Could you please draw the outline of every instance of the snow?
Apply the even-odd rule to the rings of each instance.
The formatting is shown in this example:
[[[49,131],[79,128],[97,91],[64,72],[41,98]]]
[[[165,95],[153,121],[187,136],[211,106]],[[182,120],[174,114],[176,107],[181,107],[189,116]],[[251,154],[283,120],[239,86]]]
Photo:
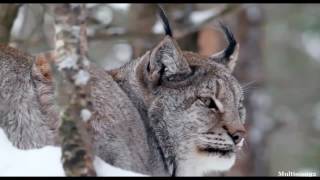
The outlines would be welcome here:
[[[60,39],[61,40],[57,40],[56,42],[56,45],[57,49],[64,46],[64,41]],[[62,28],[58,28],[56,29],[60,29]]]
[[[82,120],[86,122],[87,121],[89,120],[92,114],[91,113],[88,109],[82,109],[81,112],[81,116]]]
[[[69,55],[71,56],[68,56],[58,64],[58,69],[61,70],[67,68],[77,69],[78,68],[77,63],[78,58],[77,55],[73,54]]]
[[[14,147],[7,138],[3,130],[0,128],[0,157],[1,161],[0,166],[0,176],[64,176],[64,172],[60,160],[61,153],[60,148],[49,146],[40,149],[28,150],[20,150]]]
[[[130,5],[131,4],[125,3],[109,3],[109,7],[110,6],[115,9],[117,10],[121,10],[126,11],[129,9]]]
[[[47,146],[39,149],[25,150],[21,150],[14,147],[8,139],[3,130],[0,127],[0,161],[1,159],[0,168],[0,176],[65,176],[60,158],[61,158],[61,147]],[[136,173],[118,168],[106,163],[98,157],[96,156],[94,160],[94,166],[96,170],[98,176],[147,176],[137,173]]]
[[[23,23],[27,17],[25,15],[25,11],[27,11],[27,7],[25,6],[21,6],[17,14],[17,16],[14,21],[11,31],[11,36],[14,37],[19,37],[20,34],[22,29]]]
[[[113,49],[115,53],[116,58],[122,62],[128,62],[130,59],[132,55],[132,49],[130,45],[128,44],[122,43],[118,43],[120,44],[116,44],[113,48]]]
[[[94,164],[95,169],[99,177],[100,176],[147,176],[145,175],[144,175],[129,171],[118,168],[110,165],[106,163],[101,159],[99,157],[95,157]]]
[[[315,61],[320,62],[320,50],[319,52],[320,44],[320,36],[318,34],[309,32],[304,32],[302,35],[302,42],[305,49],[308,55],[310,55]]]
[[[215,11],[212,9],[208,10],[200,11],[195,11],[191,13],[190,18],[191,22],[194,24],[200,24],[211,17],[215,15],[216,15],[216,11]]]
[[[152,29],[153,33],[157,34],[161,34],[164,33],[164,29],[162,24],[160,20],[157,20],[155,24]]]
[[[114,15],[112,11],[109,6],[99,6],[95,9],[96,10],[91,13],[93,13],[93,17],[101,23],[105,25],[107,25],[111,23],[114,17],[113,17]]]
[[[74,74],[76,75],[73,77],[75,81],[75,85],[86,85],[89,79],[90,79],[90,75],[87,71],[83,70],[78,70],[80,71],[76,73],[78,74]]]

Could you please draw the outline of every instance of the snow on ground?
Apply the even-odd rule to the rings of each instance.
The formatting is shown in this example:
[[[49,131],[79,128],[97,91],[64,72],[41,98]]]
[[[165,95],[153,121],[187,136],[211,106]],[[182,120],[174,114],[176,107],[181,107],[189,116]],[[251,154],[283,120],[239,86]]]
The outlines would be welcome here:
[[[14,147],[8,139],[3,130],[0,127],[0,176],[65,176],[62,165],[60,160],[61,154],[61,148],[59,147],[47,146],[39,149],[25,150],[21,150]],[[110,165],[106,163],[98,157],[95,157],[94,164],[96,171],[98,176],[146,176],[141,174],[140,174],[129,171],[124,170]]]

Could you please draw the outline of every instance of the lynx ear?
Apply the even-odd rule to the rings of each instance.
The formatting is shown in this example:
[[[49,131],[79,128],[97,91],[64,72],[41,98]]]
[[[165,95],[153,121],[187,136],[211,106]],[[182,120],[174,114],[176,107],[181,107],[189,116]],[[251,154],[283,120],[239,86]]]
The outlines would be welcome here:
[[[166,15],[161,5],[158,5],[159,11],[159,15],[164,27],[166,37],[153,49],[150,55],[150,58],[147,70],[149,74],[149,79],[155,84],[159,83],[159,80],[164,79],[170,80],[175,79],[180,79],[191,72],[189,65],[184,57],[182,52],[179,47],[177,43],[173,38],[171,29],[170,24]]]
[[[155,83],[159,82],[160,79],[164,79],[165,78],[169,80],[176,77],[187,75],[191,72],[189,65],[183,55],[182,52],[175,41],[171,37],[167,36],[162,41],[162,42],[156,46],[153,50],[150,55],[150,60],[147,69],[150,75],[149,79]]]
[[[239,48],[239,44],[236,41],[233,34],[227,26],[220,22],[220,25],[225,35],[228,42],[228,47],[225,49],[217,53],[210,56],[209,59],[210,59],[221,64],[223,64],[229,69],[232,71],[234,70],[236,63],[238,59]]]
[[[32,69],[32,73],[33,77],[39,80],[46,81],[51,81],[52,79],[52,74],[51,67],[50,63],[55,61],[55,56],[54,52],[46,52],[44,53],[43,53],[35,55],[35,58]]]

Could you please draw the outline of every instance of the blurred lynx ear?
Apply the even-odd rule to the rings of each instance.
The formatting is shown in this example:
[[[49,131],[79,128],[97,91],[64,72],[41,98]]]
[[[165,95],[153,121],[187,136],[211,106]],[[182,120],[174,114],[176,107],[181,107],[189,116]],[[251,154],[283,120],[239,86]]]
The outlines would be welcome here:
[[[227,26],[220,22],[221,29],[222,29],[225,35],[228,42],[228,47],[225,49],[217,53],[210,56],[209,59],[210,59],[221,64],[223,64],[229,69],[232,71],[233,71],[236,65],[238,59],[239,49],[239,45],[236,41],[233,34]]]
[[[32,70],[33,77],[37,78],[39,80],[51,81],[52,79],[51,63],[54,63],[55,61],[55,52],[51,51],[53,52],[48,52],[42,53],[35,55],[35,60],[33,65]]]

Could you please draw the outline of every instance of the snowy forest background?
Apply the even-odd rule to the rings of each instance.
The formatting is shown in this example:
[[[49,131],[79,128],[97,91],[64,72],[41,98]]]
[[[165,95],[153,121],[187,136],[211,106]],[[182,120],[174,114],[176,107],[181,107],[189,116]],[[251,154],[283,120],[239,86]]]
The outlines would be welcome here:
[[[230,26],[240,44],[240,59],[234,74],[243,85],[248,85],[246,99],[247,113],[247,142],[234,167],[226,176],[235,175],[239,176],[266,175],[276,176],[279,171],[304,171],[320,173],[320,30],[319,11],[320,5],[315,4],[163,4],[174,31],[174,36],[183,50],[195,51],[203,55],[209,55],[222,49],[226,43],[221,33],[216,28],[217,20],[222,20]],[[87,33],[88,37],[88,53],[89,59],[107,69],[119,67],[128,61],[140,56],[147,50],[153,47],[163,36],[162,26],[157,16],[157,7],[153,4],[85,4],[88,11]],[[48,39],[54,35],[53,18],[47,12],[45,7],[39,4],[0,4],[0,42],[23,50],[32,54],[50,51],[54,46]]]

